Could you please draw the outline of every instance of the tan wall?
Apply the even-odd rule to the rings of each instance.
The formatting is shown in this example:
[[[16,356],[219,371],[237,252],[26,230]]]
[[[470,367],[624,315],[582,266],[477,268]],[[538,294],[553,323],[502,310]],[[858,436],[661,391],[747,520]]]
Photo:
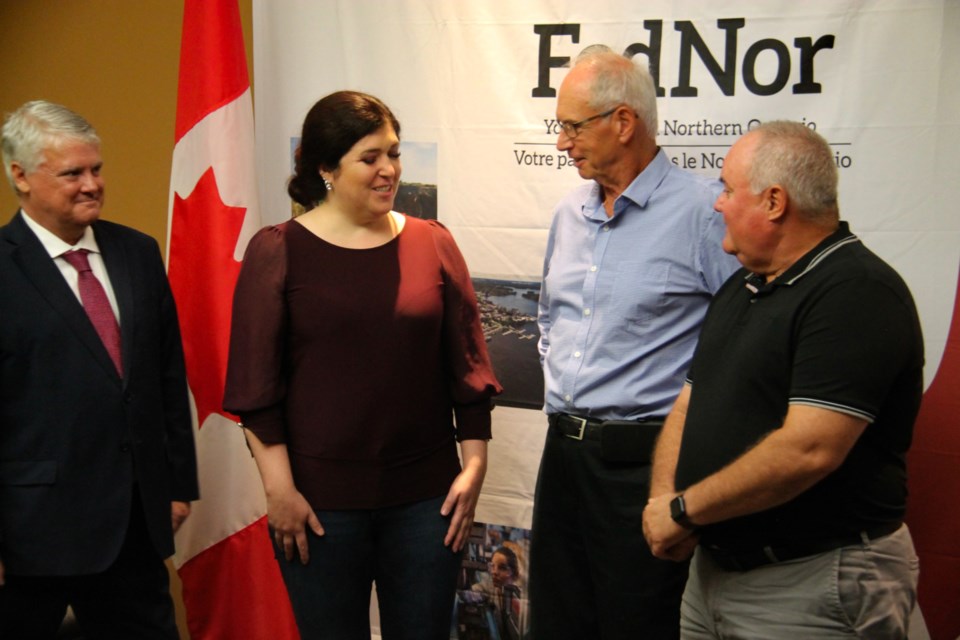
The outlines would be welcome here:
[[[0,0],[0,111],[5,115],[26,101],[40,98],[60,103],[84,115],[96,127],[102,139],[106,190],[105,218],[140,229],[156,238],[165,249],[168,196],[173,143],[180,40],[183,6],[180,0]],[[0,223],[5,224],[17,207],[16,198],[5,179],[0,191]],[[251,0],[239,1],[252,78],[252,19]],[[182,605],[178,609],[182,629]]]
[[[60,103],[82,114],[96,127],[102,139],[106,193],[105,218],[143,230],[165,245],[169,182],[173,142],[183,2],[175,0],[0,0],[0,111],[5,115],[26,101],[40,98]],[[248,54],[248,64],[252,74],[252,19],[251,0],[239,0]],[[17,208],[16,199],[7,183],[0,190],[0,219],[4,224]]]

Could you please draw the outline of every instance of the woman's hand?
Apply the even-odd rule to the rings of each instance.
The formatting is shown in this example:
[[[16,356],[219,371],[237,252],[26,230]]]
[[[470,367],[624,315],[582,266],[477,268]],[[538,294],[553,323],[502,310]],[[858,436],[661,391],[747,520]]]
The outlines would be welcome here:
[[[292,486],[267,497],[267,509],[268,523],[273,530],[276,543],[282,550],[287,561],[293,561],[295,546],[302,565],[309,562],[309,552],[306,529],[307,525],[318,536],[324,535],[324,530],[313,510],[301,493]]]
[[[294,548],[296,546],[301,563],[305,565],[309,559],[306,529],[307,525],[318,536],[324,535],[324,531],[319,520],[307,501],[294,485],[286,444],[264,444],[251,430],[243,429],[259,470],[266,495],[268,523],[273,529],[276,543],[283,550],[286,561],[292,561]]]
[[[487,466],[487,442],[483,440],[465,440],[460,443],[463,462],[463,469],[454,480],[441,509],[441,514],[445,517],[452,514],[451,522],[444,540],[444,544],[451,547],[454,552],[459,552],[464,546],[469,535]]]

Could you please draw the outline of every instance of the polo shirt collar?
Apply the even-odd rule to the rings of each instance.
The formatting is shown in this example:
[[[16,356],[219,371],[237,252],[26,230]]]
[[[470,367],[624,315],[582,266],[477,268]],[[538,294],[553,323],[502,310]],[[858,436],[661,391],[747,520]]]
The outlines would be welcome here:
[[[769,283],[765,282],[763,276],[753,273],[748,273],[744,279],[746,288],[754,294],[761,294],[768,293],[778,286],[791,286],[822,263],[831,255],[838,250],[847,245],[860,242],[859,238],[850,232],[848,223],[840,220],[838,229],[790,266],[786,271]]]
[[[641,208],[645,208],[650,198],[665,178],[671,166],[671,162],[661,147],[652,161],[632,181],[618,198],[613,218],[617,217],[626,207],[620,202],[625,198]],[[583,214],[590,218],[595,218],[598,214],[604,220],[608,220],[605,210],[603,210],[600,185],[595,182],[588,198],[583,207]]]

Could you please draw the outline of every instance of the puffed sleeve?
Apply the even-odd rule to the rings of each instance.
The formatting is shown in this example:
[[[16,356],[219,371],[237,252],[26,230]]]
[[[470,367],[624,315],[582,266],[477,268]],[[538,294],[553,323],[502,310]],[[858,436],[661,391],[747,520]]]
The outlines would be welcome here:
[[[486,346],[475,293],[467,266],[450,232],[438,222],[431,222],[435,246],[441,261],[444,281],[444,304],[443,337],[444,353],[451,376],[450,387],[453,400],[458,440],[491,438],[491,398],[503,391],[495,376]]]
[[[265,445],[285,442],[284,415],[283,409],[286,392],[286,377],[284,373],[284,331],[287,313],[284,292],[287,268],[286,244],[284,238],[285,224],[261,229],[250,241],[243,260],[234,295],[229,351],[224,400],[224,410],[239,416],[244,426],[252,431]]]

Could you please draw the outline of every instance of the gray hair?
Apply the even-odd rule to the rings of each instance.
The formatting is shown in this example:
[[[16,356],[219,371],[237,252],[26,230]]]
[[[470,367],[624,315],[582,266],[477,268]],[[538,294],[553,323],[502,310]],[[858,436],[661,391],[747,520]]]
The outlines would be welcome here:
[[[788,121],[769,121],[752,130],[760,135],[752,159],[749,176],[751,190],[757,194],[774,184],[783,185],[789,199],[801,215],[813,222],[833,222],[839,217],[838,200],[838,172],[829,143],[820,135],[803,123]]]
[[[575,66],[585,64],[594,66],[597,70],[591,88],[590,106],[601,112],[611,109],[620,104],[625,104],[633,110],[643,123],[649,138],[655,139],[657,131],[657,118],[656,87],[648,69],[617,53],[605,45],[592,45],[585,48],[575,60]]]
[[[16,192],[10,166],[16,161],[27,173],[34,171],[43,160],[42,155],[44,150],[65,138],[96,145],[100,145],[100,139],[92,125],[80,115],[63,106],[42,100],[36,100],[25,103],[7,117],[2,128],[2,160],[7,177]]]

